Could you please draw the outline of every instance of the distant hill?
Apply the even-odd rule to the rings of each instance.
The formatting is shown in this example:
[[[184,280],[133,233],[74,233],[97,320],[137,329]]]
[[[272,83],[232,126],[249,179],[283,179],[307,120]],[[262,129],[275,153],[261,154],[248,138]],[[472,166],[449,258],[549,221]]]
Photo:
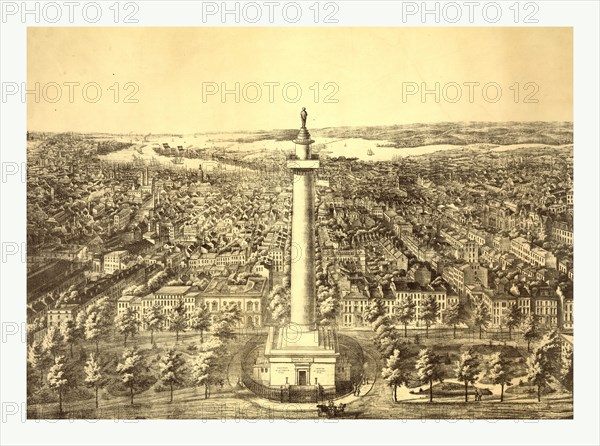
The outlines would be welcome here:
[[[382,140],[382,145],[399,148],[431,145],[448,144],[460,146],[472,144],[490,144],[499,145],[522,144],[537,144],[554,145],[573,144],[573,127],[571,122],[534,122],[500,122],[496,123],[484,122],[448,122],[428,124],[415,124],[384,126],[342,127],[315,129],[310,130],[314,137],[321,137],[341,139],[352,138],[361,138],[369,140]],[[297,135],[298,129],[280,129],[280,130],[240,133],[240,138],[233,138],[228,140],[242,143],[246,143],[264,140],[275,140],[288,141]]]

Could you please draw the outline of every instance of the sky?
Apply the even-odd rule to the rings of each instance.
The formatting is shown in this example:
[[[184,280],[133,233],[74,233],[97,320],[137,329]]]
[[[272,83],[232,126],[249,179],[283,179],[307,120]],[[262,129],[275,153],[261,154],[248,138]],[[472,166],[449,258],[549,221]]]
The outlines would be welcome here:
[[[130,133],[192,133],[299,128],[301,107],[308,110],[308,127],[365,126],[451,121],[573,121],[573,28],[477,28],[412,28],[408,27],[382,28],[247,28],[231,27],[175,28],[29,27],[28,31],[27,88],[40,93],[27,95],[28,130]],[[235,92],[237,83],[239,93],[220,94],[225,89]],[[421,96],[423,89],[433,92]]]

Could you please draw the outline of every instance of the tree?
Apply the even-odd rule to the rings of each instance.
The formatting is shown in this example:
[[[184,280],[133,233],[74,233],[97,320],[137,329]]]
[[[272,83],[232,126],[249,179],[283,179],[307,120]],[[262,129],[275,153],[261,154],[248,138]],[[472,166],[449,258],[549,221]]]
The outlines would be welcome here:
[[[387,315],[384,315],[379,317],[371,324],[374,331],[376,337],[381,337],[387,332],[391,331],[393,327],[392,326],[392,322]]]
[[[94,353],[90,353],[89,358],[84,366],[85,380],[84,380],[87,385],[95,389],[95,407],[98,408],[98,397],[99,383],[102,377],[99,365],[96,360]]]
[[[375,328],[375,343],[383,358],[387,358],[392,355],[395,349],[401,349],[402,345],[400,342],[398,331],[391,325],[390,319],[386,316],[385,316],[378,319],[374,325],[377,324]]]
[[[44,348],[42,342],[38,342],[34,341],[28,348],[27,356],[27,360],[30,366],[33,370],[37,369],[39,371],[40,381],[40,387],[43,383],[43,378],[46,371],[53,361],[48,352]]]
[[[380,318],[385,315],[385,310],[381,299],[374,298],[369,301],[363,313],[363,320],[369,324],[372,324]]]
[[[150,329],[151,337],[150,343],[153,344],[153,333],[156,331],[160,331],[163,329],[163,325],[165,321],[165,316],[160,305],[156,304],[146,310],[143,317],[145,325],[149,331]]]
[[[208,305],[209,304],[203,303],[196,307],[190,319],[190,328],[194,330],[199,331],[201,336],[201,343],[205,342],[202,334],[210,328],[211,322],[211,316]]]
[[[442,370],[440,364],[440,359],[431,349],[427,348],[420,351],[415,366],[419,380],[423,383],[429,383],[430,402],[433,402],[433,389],[432,391],[433,381],[437,381],[441,382],[443,378]]]
[[[472,316],[473,325],[479,328],[479,339],[482,339],[482,330],[490,323],[491,319],[488,308],[487,307],[482,300],[478,300],[475,305]]]
[[[335,296],[331,295],[325,299],[319,302],[319,312],[322,319],[320,323],[325,323],[329,321],[335,321],[338,314],[338,300]]]
[[[560,376],[563,384],[568,391],[571,392],[573,391],[573,349],[567,346],[565,354],[563,358],[561,371]]]
[[[488,377],[492,382],[494,384],[501,386],[500,402],[503,402],[504,390],[506,384],[510,383],[512,377],[511,376],[509,370],[509,366],[507,360],[502,352],[496,352],[491,356],[489,363],[489,367],[487,373]]]
[[[453,327],[453,338],[456,338],[456,329],[457,325],[464,321],[465,317],[464,307],[458,300],[450,305],[444,310],[443,317],[444,322],[448,325]]]
[[[88,312],[88,314],[85,323],[85,339],[94,342],[96,347],[96,354],[98,357],[99,351],[99,342],[102,337],[106,334],[107,326],[107,321],[103,318],[105,318],[107,313],[101,309]]]
[[[191,376],[195,386],[204,386],[205,390],[205,399],[209,398],[210,393],[209,389],[210,383],[214,381],[217,374],[218,360],[219,353],[222,347],[222,343],[219,339],[212,337],[203,347],[203,349],[194,359],[191,366]]]
[[[241,320],[242,314],[238,304],[224,305],[220,314],[213,319],[211,330],[213,332],[213,336],[223,343],[228,340],[235,338],[235,334],[234,329]]]
[[[55,325],[48,328],[43,340],[43,349],[47,352],[55,359],[62,348],[62,343],[63,339],[59,329]]]
[[[270,294],[269,297],[269,307],[272,319],[280,325],[285,325],[289,321],[291,309],[290,304],[290,291],[289,287],[276,286]]]
[[[50,369],[47,376],[48,386],[51,390],[57,391],[59,398],[59,413],[63,413],[62,398],[64,389],[68,382],[65,375],[65,360],[64,356],[60,355],[55,357],[54,364]]]
[[[128,337],[131,335],[132,339],[139,329],[139,322],[136,316],[136,313],[134,309],[128,306],[125,311],[118,315],[115,319],[115,325],[119,333],[124,336],[124,347],[126,347],[126,342]]]
[[[135,387],[140,383],[142,370],[143,360],[139,354],[137,348],[125,350],[122,356],[122,361],[117,366],[116,371],[121,374],[122,381],[130,390],[131,405],[133,405],[134,391]]]
[[[88,312],[85,310],[79,310],[75,318],[75,324],[77,332],[77,337],[81,339],[85,339],[85,326],[88,315]]]
[[[70,357],[73,358],[73,346],[77,338],[78,333],[77,332],[76,322],[72,319],[67,319],[61,326],[61,334],[63,338],[64,342],[68,343],[70,350]]]
[[[404,326],[404,337],[407,338],[407,325],[413,320],[415,316],[416,306],[414,301],[408,295],[402,298],[399,304],[396,308],[396,314],[398,319]]]
[[[169,349],[161,359],[159,373],[159,378],[162,383],[170,386],[170,402],[173,402],[173,386],[182,382],[182,376],[181,378],[184,362],[180,354],[175,353],[174,349]]]
[[[518,307],[517,303],[513,303],[509,306],[507,314],[504,317],[504,324],[508,327],[509,333],[509,340],[512,336],[512,330],[517,327],[518,327],[521,321],[522,315],[520,310]]]
[[[561,360],[560,356],[561,354],[560,339],[557,330],[551,330],[541,340],[539,348],[543,353],[543,357],[546,361],[548,371],[552,374],[560,374],[560,367],[559,367]]]
[[[232,304],[224,306],[221,313],[221,319],[227,322],[231,325],[232,329],[236,327],[242,320],[243,317],[241,309],[238,304],[232,303]]]
[[[187,323],[185,306],[183,300],[180,299],[177,303],[171,310],[169,316],[169,327],[170,331],[174,331],[176,334],[176,343],[178,343],[179,336],[179,332],[185,330]]]
[[[235,334],[232,327],[231,322],[221,316],[217,316],[214,320],[212,324],[211,329],[213,336],[222,341],[223,342],[234,338]]]
[[[539,403],[541,400],[541,389],[548,384],[550,374],[548,368],[548,363],[542,350],[538,348],[533,353],[528,359],[527,364],[528,372],[527,377],[530,382],[537,386],[537,397]]]
[[[196,386],[204,386],[205,390],[205,399],[208,399],[210,394],[209,387],[210,384],[213,379],[212,370],[216,361],[216,354],[212,351],[204,351],[199,353],[194,362],[192,368],[192,376]]]
[[[471,347],[467,351],[463,352],[458,362],[457,375],[457,379],[465,384],[465,402],[468,402],[468,384],[474,384],[479,373],[479,362]]]
[[[524,319],[520,327],[521,329],[521,333],[523,337],[527,342],[527,351],[530,352],[530,345],[532,340],[536,339],[539,335],[536,316],[532,314],[528,314]]]
[[[430,326],[437,320],[439,309],[437,302],[436,295],[430,294],[425,298],[421,312],[421,320],[423,320],[426,326],[426,337],[428,337],[428,331]]]
[[[97,312],[100,316],[100,320],[103,324],[103,328],[110,327],[112,320],[113,320],[112,315],[114,307],[109,297],[104,296],[99,299],[93,304],[88,308],[88,313]]]
[[[27,337],[26,335],[26,340],[27,344],[32,344],[34,340],[34,336],[36,331],[40,330],[42,328],[40,319],[37,319],[32,322],[27,323],[26,331]]]
[[[406,383],[408,379],[402,370],[401,359],[401,353],[399,349],[395,349],[386,361],[386,366],[382,370],[382,377],[387,384],[392,388],[393,394],[393,401],[397,403],[397,387]]]

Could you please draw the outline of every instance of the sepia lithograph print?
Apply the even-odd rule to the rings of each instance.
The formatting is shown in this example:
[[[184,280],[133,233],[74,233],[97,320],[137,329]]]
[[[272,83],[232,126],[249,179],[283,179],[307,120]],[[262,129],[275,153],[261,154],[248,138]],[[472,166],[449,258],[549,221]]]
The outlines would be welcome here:
[[[34,28],[28,28],[27,229],[27,416],[31,419],[295,419],[567,419],[573,417],[573,29],[569,28]]]

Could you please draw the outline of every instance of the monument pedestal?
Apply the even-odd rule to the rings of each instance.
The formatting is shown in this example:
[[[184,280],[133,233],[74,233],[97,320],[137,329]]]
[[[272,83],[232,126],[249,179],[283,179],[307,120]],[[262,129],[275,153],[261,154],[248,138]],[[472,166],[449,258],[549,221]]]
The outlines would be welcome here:
[[[270,386],[313,386],[318,385],[324,388],[335,388],[336,362],[339,355],[337,335],[334,329],[330,327],[321,326],[314,329],[307,329],[294,323],[278,329],[271,326],[265,350],[265,356],[269,364],[269,376]]]

